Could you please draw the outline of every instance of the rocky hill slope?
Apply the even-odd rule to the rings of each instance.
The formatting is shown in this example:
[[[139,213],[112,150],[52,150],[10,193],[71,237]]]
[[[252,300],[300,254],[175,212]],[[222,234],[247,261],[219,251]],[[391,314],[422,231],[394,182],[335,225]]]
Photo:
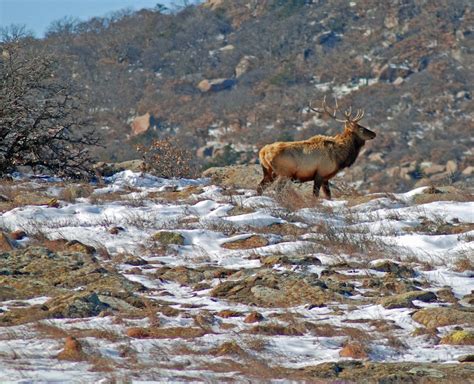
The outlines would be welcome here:
[[[453,187],[419,188],[403,194],[378,194],[342,196],[333,201],[315,200],[288,185],[280,192],[257,196],[254,191],[213,184],[209,179],[164,179],[125,170],[105,179],[105,184],[72,184],[53,179],[20,177],[1,185],[0,324],[0,381],[120,382],[139,381],[180,382],[268,382],[275,380],[378,383],[405,382],[451,383],[472,381],[474,348],[473,298],[474,195]]]
[[[447,1],[393,0],[384,2],[369,0],[346,1],[340,0],[249,1],[211,0],[199,6],[188,7],[176,14],[162,13],[160,9],[120,14],[83,23],[64,21],[52,26],[46,38],[34,43],[58,55],[63,65],[64,74],[82,84],[93,105],[91,111],[104,134],[105,149],[97,152],[103,160],[123,160],[137,157],[134,147],[138,143],[147,143],[153,137],[171,136],[181,145],[193,148],[206,166],[255,162],[258,148],[271,141],[301,139],[316,134],[335,134],[341,127],[306,112],[309,101],[317,102],[325,95],[339,97],[341,107],[353,106],[366,109],[365,124],[378,133],[377,139],[369,145],[354,167],[347,172],[346,179],[362,190],[395,192],[404,191],[416,185],[472,182],[473,172],[472,134],[473,126],[473,20],[472,3],[468,0]]]

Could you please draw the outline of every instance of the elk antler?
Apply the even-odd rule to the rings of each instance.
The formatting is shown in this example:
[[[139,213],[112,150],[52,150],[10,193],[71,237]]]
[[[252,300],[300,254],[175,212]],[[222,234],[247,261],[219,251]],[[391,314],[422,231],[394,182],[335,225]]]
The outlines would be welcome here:
[[[348,109],[350,110],[345,111],[344,114],[346,117],[346,121],[350,122],[354,122],[356,123],[362,119],[365,113],[363,109],[358,109],[355,116],[353,118],[352,113],[352,106]]]
[[[311,102],[309,104],[309,109],[317,113],[326,114],[333,119],[339,122],[346,122],[346,120],[341,120],[336,117],[337,112],[339,108],[338,107],[337,99],[335,97],[335,108],[331,108],[327,106],[326,101],[326,97],[325,95],[323,99],[322,106],[323,110],[319,110],[312,107]],[[329,110],[332,109],[332,112]]]
[[[352,116],[352,106],[350,106],[348,110],[344,111],[345,120],[337,119],[336,115],[339,108],[336,97],[335,100],[335,108],[331,108],[327,106],[326,101],[326,95],[323,99],[322,106],[323,110],[319,110],[312,107],[310,102],[309,107],[312,111],[323,114],[326,113],[330,117],[335,120],[342,123],[349,122],[358,122],[363,118],[364,114],[364,110],[358,109],[355,116]],[[332,109],[332,112],[329,110]]]

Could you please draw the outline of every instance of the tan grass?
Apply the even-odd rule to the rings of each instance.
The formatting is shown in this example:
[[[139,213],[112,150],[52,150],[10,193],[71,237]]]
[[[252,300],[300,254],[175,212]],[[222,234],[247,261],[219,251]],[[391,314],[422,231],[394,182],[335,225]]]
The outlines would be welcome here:
[[[261,247],[266,246],[269,244],[268,240],[264,237],[257,235],[253,235],[247,238],[228,242],[221,245],[223,248],[228,249],[236,250],[243,249],[252,249]]]
[[[173,339],[176,338],[191,339],[203,336],[206,332],[202,328],[180,327],[159,328],[153,327],[143,328],[135,327],[127,329],[126,335],[133,338],[159,338],[157,339],[165,338],[169,338]]]
[[[454,263],[454,271],[458,272],[473,271],[474,271],[474,261],[473,259],[468,257],[469,256],[465,256],[458,258]]]

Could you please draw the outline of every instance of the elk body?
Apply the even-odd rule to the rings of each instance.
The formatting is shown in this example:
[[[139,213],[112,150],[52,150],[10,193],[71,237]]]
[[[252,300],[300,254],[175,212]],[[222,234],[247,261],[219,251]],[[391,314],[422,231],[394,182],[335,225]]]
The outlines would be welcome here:
[[[303,141],[287,142],[277,142],[264,146],[258,153],[264,176],[257,188],[258,194],[262,194],[264,189],[278,177],[282,177],[301,182],[314,181],[313,194],[318,197],[321,186],[326,197],[330,200],[331,194],[328,181],[341,170],[352,165],[355,161],[366,140],[375,139],[376,133],[358,124],[365,114],[362,110],[358,110],[356,115],[352,116],[352,108],[345,112],[345,119],[341,120],[336,118],[338,108],[337,103],[332,112],[323,99],[323,110],[319,110],[309,107],[313,111],[319,113],[325,113],[337,121],[345,123],[343,133],[332,136],[317,135]]]

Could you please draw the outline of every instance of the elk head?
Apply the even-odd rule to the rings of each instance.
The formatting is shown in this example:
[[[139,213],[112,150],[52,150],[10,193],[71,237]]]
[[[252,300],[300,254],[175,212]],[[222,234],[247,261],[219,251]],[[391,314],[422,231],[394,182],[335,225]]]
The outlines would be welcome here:
[[[364,141],[373,139],[376,137],[376,133],[358,124],[359,121],[363,118],[364,114],[364,110],[358,109],[355,115],[352,114],[352,106],[344,112],[344,119],[337,119],[338,106],[337,99],[335,99],[335,107],[333,108],[329,107],[326,102],[326,97],[324,97],[322,104],[322,110],[313,108],[310,102],[309,108],[313,111],[322,114],[326,114],[330,117],[336,121],[344,123],[344,127],[346,132],[350,132],[354,134],[359,138]]]

